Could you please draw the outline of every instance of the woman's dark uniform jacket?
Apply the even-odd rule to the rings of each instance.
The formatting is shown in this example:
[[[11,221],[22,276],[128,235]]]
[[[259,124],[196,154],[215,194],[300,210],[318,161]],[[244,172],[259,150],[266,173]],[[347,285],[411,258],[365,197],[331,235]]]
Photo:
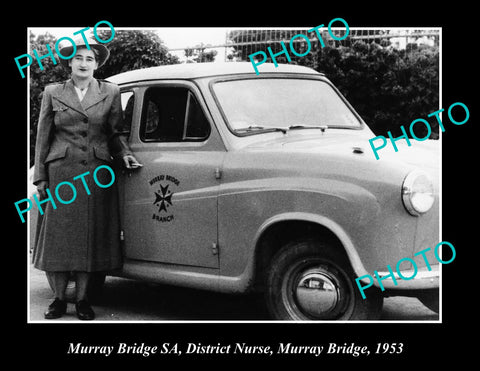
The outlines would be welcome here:
[[[100,165],[112,166],[112,155],[124,156],[131,153],[126,138],[128,131],[124,131],[119,89],[117,85],[100,80],[93,79],[82,101],[78,98],[72,80],[47,86],[44,90],[39,120],[35,156],[34,184],[47,179],[49,188],[57,208],[53,209],[51,201],[41,205],[45,213],[36,239],[37,243],[33,256],[33,261],[36,268],[47,271],[102,271],[120,268],[122,263],[119,234],[120,230],[119,222],[118,195],[116,184],[108,188],[100,188],[93,179],[94,170]],[[55,193],[56,185],[66,180],[74,185],[77,193],[74,201],[69,204],[63,204],[57,200]],[[67,185],[63,185],[58,188],[58,194],[62,200],[69,202],[73,197],[73,190]],[[109,184],[112,176],[107,169],[100,169],[97,173],[97,179],[100,184]],[[90,173],[75,180],[72,179],[87,172]],[[85,190],[84,180],[89,191]]]

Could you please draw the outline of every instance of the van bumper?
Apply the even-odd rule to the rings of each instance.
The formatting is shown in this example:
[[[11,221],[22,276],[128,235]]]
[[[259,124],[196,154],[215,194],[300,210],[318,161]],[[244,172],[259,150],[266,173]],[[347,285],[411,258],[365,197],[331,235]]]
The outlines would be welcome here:
[[[374,286],[378,288],[384,288],[384,290],[421,290],[438,288],[440,279],[440,264],[430,266],[431,270],[428,270],[426,266],[418,269],[416,275],[414,270],[406,270],[401,272],[401,275],[407,279],[402,278],[397,272],[394,272],[395,281],[393,280],[388,271],[384,272],[377,272],[374,281]],[[381,278],[387,277],[379,283],[378,278]]]

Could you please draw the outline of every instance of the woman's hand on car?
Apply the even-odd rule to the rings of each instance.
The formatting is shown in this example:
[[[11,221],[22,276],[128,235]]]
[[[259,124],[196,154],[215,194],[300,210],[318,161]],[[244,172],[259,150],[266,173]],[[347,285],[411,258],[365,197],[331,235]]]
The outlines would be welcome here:
[[[127,169],[136,169],[144,166],[140,163],[139,163],[133,155],[124,155],[123,158],[124,164]]]

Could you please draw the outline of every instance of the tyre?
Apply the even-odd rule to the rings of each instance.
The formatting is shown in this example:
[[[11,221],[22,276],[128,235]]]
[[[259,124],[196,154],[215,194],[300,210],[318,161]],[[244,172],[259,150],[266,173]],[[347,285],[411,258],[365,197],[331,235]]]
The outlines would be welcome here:
[[[281,320],[371,320],[379,317],[383,306],[383,297],[379,290],[370,289],[367,298],[363,299],[354,281],[355,275],[346,256],[338,245],[331,242],[309,239],[289,243],[280,249],[273,259],[266,280],[266,302],[269,313],[274,319]]]
[[[89,281],[87,295],[90,301],[94,302],[99,298],[102,292],[106,276],[104,273],[96,273],[92,273]],[[66,300],[73,303],[76,302],[76,291],[75,274],[76,273],[72,272],[69,282],[68,282],[65,294]],[[54,293],[54,283],[53,278],[47,272],[46,276],[50,287]]]
[[[438,314],[439,312],[439,293],[438,289],[434,289],[436,290],[430,290],[423,293],[417,296],[420,301],[428,308]]]

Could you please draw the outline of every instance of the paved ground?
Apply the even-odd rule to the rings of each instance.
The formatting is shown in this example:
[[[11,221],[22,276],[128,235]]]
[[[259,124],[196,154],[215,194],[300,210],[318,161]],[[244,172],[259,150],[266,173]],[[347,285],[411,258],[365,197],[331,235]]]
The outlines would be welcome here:
[[[151,321],[174,320],[268,320],[267,314],[257,298],[253,296],[240,296],[221,294],[189,289],[160,285],[113,277],[107,277],[103,296],[94,307],[97,319],[101,321]],[[427,308],[415,298],[403,297],[394,297],[385,299],[381,320],[438,321],[438,315]],[[44,273],[30,267],[30,321],[44,321],[43,313],[52,300],[53,296]],[[77,321],[73,304],[69,304],[67,314],[57,321]]]

